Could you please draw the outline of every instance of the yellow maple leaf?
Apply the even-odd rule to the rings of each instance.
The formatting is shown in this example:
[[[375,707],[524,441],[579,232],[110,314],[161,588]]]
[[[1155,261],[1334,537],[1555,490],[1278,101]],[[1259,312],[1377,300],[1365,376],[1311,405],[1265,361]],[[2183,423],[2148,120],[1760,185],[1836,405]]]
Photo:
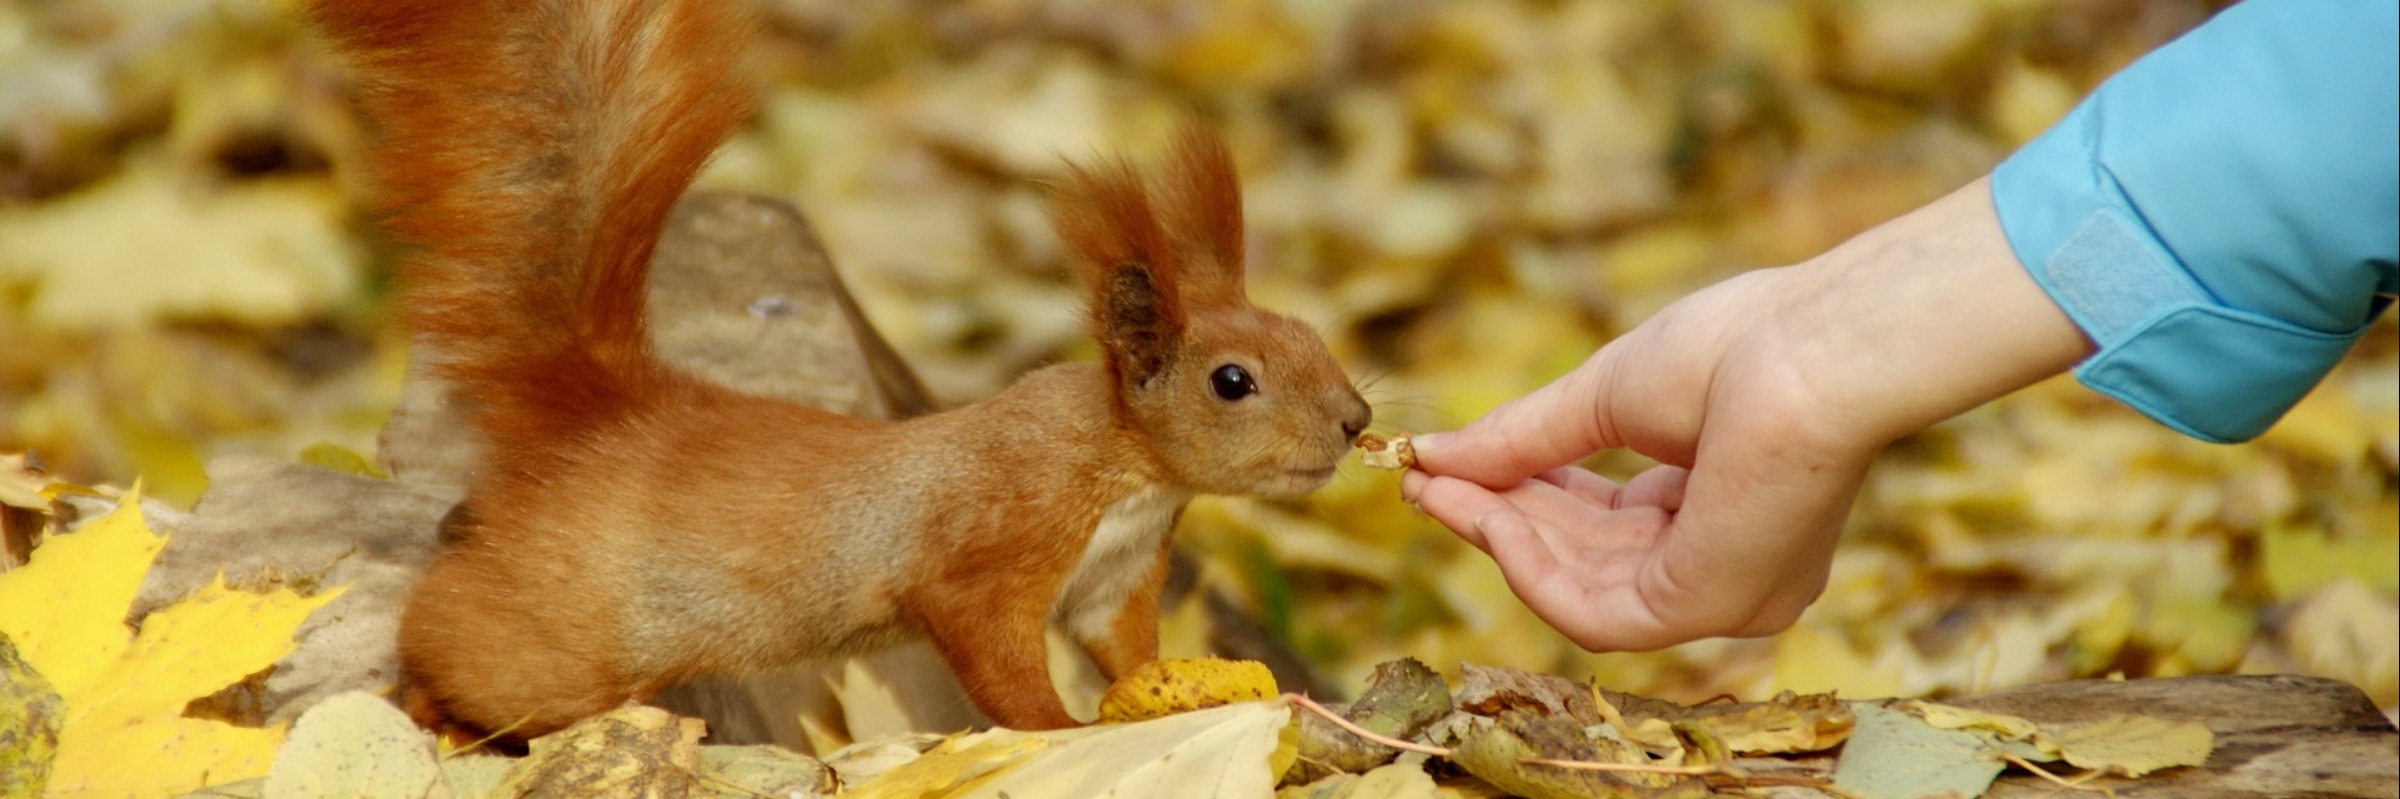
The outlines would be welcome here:
[[[287,589],[261,594],[230,590],[219,580],[189,598],[146,616],[137,636],[124,621],[144,575],[166,541],[143,524],[138,491],[128,492],[115,511],[72,534],[53,537],[35,550],[28,566],[0,576],[0,633],[12,639],[27,663],[53,683],[66,706],[47,796],[58,797],[144,797],[165,795],[264,775],[285,733],[284,727],[250,728],[181,716],[185,706],[269,666],[293,649],[292,633],[309,613],[341,594],[339,588],[304,598]]]

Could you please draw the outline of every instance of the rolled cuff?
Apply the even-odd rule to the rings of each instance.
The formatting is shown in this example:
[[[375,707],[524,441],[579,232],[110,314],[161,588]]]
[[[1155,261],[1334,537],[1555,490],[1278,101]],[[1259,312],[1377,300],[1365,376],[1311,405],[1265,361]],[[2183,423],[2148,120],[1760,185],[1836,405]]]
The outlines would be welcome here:
[[[2086,217],[2062,243],[2044,253],[2011,231],[2012,244],[2032,277],[2098,346],[2098,351],[2074,370],[2079,382],[2187,435],[2219,444],[2256,438],[2308,393],[2368,328],[2327,332],[2226,305],[2210,294],[2121,206],[2087,195]],[[1993,187],[2004,230],[2010,230],[2011,191],[2039,182],[2032,159],[2019,158],[1994,173]]]

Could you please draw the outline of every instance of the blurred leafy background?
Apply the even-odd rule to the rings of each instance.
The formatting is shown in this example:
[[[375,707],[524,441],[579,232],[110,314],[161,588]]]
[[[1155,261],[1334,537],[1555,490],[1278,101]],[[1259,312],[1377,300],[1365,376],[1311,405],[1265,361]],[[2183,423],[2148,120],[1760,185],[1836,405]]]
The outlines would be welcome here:
[[[1377,402],[1379,430],[1449,428],[1546,381],[1680,294],[1745,269],[1802,259],[1980,175],[2118,67],[2206,18],[2220,3],[2179,0],[1862,0],[1627,2],[1365,0],[766,0],[772,33],[756,68],[771,87],[763,113],[713,164],[702,182],[788,197],[810,214],[871,315],[944,398],[968,401],[1034,364],[1089,353],[1039,197],[1065,156],[1149,149],[1195,114],[1226,133],[1247,181],[1255,299],[1318,325]],[[1521,609],[1486,560],[1398,502],[1390,475],[1353,470],[1303,504],[1205,500],[1186,519],[1182,540],[1204,569],[1344,685],[1358,685],[1372,662],[1410,654],[1448,671],[1463,659],[1601,679],[1613,688],[1683,699],[1837,687],[1851,696],[1964,692],[2073,676],[2295,671],[2351,680],[2387,709],[2400,703],[2400,530],[2395,329],[2389,314],[2327,382],[2259,443],[2224,448],[2187,440],[2060,379],[1900,442],[1873,472],[1824,597],[1790,633],[1640,654],[1584,654]],[[0,0],[0,451],[31,450],[67,479],[126,483],[138,476],[170,502],[197,498],[206,459],[236,453],[290,457],[319,441],[368,452],[402,371],[386,273],[354,179],[365,128],[347,110],[343,77],[286,3],[267,0]],[[1643,462],[1615,453],[1592,464],[1622,475]]]

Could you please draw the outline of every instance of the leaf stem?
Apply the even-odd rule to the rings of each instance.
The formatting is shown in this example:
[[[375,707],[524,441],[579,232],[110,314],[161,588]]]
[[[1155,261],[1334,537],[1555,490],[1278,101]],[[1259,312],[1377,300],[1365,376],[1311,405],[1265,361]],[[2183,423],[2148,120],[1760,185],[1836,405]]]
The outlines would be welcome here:
[[[1286,699],[1323,717],[1345,730],[1363,739],[1392,748],[1426,754],[1447,759],[1451,756],[1451,749],[1415,743],[1378,734],[1361,727],[1302,694],[1289,693],[1284,695]]]
[[[2085,784],[2106,773],[2102,770],[2093,770],[2072,778],[2068,778],[2051,772],[2032,762],[2012,754],[2002,753],[2002,758],[2013,765],[2024,769],[2040,778],[2066,788],[2075,790],[2098,793],[2111,797],[2115,796],[2113,789],[2106,787],[2090,787]]]

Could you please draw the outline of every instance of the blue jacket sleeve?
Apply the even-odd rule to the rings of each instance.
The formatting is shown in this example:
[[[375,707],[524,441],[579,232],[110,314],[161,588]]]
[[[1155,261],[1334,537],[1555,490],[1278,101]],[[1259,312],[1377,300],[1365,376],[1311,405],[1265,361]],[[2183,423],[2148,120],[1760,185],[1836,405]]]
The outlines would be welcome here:
[[[2248,0],[2113,76],[2066,118],[1998,166],[1990,180],[2000,222],[2019,260],[2100,349],[2075,370],[2080,381],[2192,436],[2218,442],[2246,440],[2264,431],[2313,387],[2392,300],[2400,240],[2400,4],[2387,0]]]

